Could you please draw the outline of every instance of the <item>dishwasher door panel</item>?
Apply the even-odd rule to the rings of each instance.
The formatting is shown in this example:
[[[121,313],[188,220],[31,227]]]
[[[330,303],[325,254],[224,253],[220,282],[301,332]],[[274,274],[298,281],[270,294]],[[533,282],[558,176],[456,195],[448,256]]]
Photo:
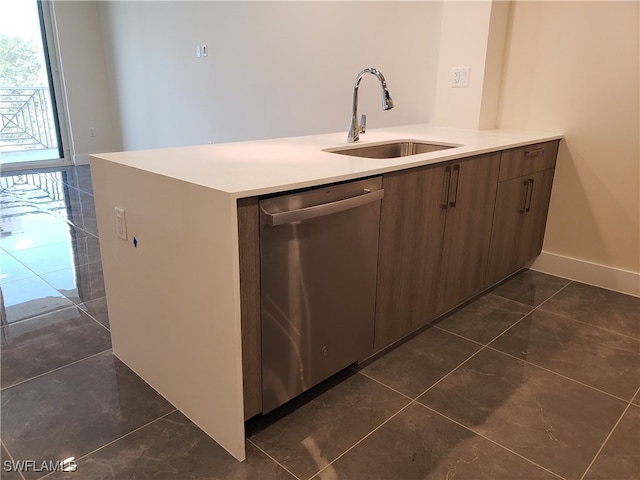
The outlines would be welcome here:
[[[275,226],[261,223],[261,284],[263,383],[263,412],[266,413],[353,363],[363,359],[371,353],[373,340],[380,199],[366,204],[327,215]],[[327,205],[333,196],[344,197],[345,192],[333,191],[320,197]],[[308,201],[299,199],[286,200],[299,208],[309,206]],[[373,187],[380,189],[380,179],[374,179]],[[315,195],[318,191],[309,191],[298,195]],[[368,192],[372,180],[365,187]],[[353,188],[353,181],[345,188]]]

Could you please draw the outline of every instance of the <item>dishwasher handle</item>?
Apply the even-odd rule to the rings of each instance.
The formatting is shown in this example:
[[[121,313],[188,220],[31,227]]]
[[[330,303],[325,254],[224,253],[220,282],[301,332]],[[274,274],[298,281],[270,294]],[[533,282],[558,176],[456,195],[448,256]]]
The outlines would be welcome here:
[[[372,190],[365,189],[363,194],[341,200],[284,212],[270,213],[262,209],[262,213],[266,221],[264,222],[268,225],[274,226],[297,222],[344,211],[383,199],[384,193],[384,189]]]

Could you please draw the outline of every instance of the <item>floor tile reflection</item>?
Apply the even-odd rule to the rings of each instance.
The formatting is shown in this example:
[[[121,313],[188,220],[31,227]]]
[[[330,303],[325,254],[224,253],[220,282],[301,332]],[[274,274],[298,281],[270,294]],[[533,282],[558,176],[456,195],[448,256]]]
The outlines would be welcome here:
[[[5,284],[12,281],[19,280],[37,275],[35,273],[8,253],[0,253],[0,285]]]
[[[413,404],[394,417],[318,475],[316,479],[377,479],[381,480],[396,479],[411,480],[434,479],[487,480],[520,478],[533,480],[558,479],[554,475],[461,426],[431,411],[419,404]]]
[[[41,278],[36,276],[10,282],[1,286],[2,290],[6,314],[6,322],[11,323],[58,310],[72,305],[71,301],[58,291],[52,287]]]
[[[78,306],[85,311],[96,320],[101,323],[104,327],[109,328],[108,308],[107,307],[106,297],[102,297],[93,299],[80,304]]]
[[[620,400],[516,359],[491,350],[485,349],[417,400],[534,462],[566,478],[580,478],[624,410],[627,404]]]
[[[640,386],[640,340],[610,332],[544,311],[536,311],[526,317],[507,332],[492,343],[491,347],[549,369],[607,392],[625,399],[631,400]],[[576,368],[579,364],[583,368]]]
[[[12,252],[24,250],[31,248],[67,241],[71,238],[80,238],[91,234],[68,223],[64,218],[48,213],[39,213],[9,218],[5,216],[6,212],[3,212],[3,219],[2,234],[0,237],[0,245],[5,251]]]
[[[542,308],[546,310],[625,335],[633,336],[640,339],[640,298],[630,296],[588,285],[574,282],[545,304]]]
[[[538,306],[555,294],[564,287],[570,283],[570,281],[562,278],[530,270],[523,270],[506,281],[494,288],[491,292],[496,295],[506,298],[534,307]]]
[[[436,328],[430,328],[398,346],[360,370],[364,374],[400,392],[413,398],[420,394],[480,349],[481,345],[469,341]]]
[[[102,262],[95,262],[49,273],[42,275],[42,278],[70,300],[77,304],[90,301],[105,296],[105,290],[102,266]]]
[[[165,400],[121,362],[114,357],[110,350],[2,391],[1,416],[2,440],[15,458],[39,460],[62,459],[73,456],[78,458],[174,410],[173,406]]]
[[[249,437],[251,441],[294,474],[300,478],[309,478],[409,403],[410,400],[382,385],[357,373],[348,371],[312,390],[290,405],[286,405],[265,421],[266,425],[255,424],[255,430]],[[290,411],[295,405],[300,408]]]
[[[2,371],[2,389],[15,384],[104,351],[111,347],[110,335],[105,329],[83,311],[76,307],[70,307],[3,327],[1,333],[2,354],[0,358]]]
[[[78,461],[77,474],[81,475],[83,480],[101,480],[107,478],[144,480],[161,478],[172,479],[187,478],[193,480],[207,480],[216,479],[227,480],[252,478],[294,480],[295,478],[252,445],[248,443],[246,453],[247,459],[241,463],[236,460],[179,412],[176,411],[150,424]],[[68,479],[68,474],[59,473],[47,478],[56,479]]]
[[[82,165],[72,169],[66,176],[66,184],[71,187],[88,194],[93,194],[93,190],[92,183],[90,166],[86,165]]]
[[[67,241],[65,241],[44,246],[31,248],[12,253],[19,261],[36,273],[40,275],[54,271],[75,266],[74,257],[74,251],[73,246]]]
[[[486,294],[445,317],[437,323],[438,327],[484,344],[490,341],[518,321],[525,315],[530,312],[532,308],[517,302],[491,294]]]

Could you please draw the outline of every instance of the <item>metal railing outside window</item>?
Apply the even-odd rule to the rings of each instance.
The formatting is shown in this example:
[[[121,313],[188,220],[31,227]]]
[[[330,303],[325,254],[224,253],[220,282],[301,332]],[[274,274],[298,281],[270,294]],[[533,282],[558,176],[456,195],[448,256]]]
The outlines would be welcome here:
[[[0,115],[1,119],[0,132],[0,150],[5,152],[25,150],[58,148],[58,142],[55,127],[50,92],[48,87],[0,87]]]

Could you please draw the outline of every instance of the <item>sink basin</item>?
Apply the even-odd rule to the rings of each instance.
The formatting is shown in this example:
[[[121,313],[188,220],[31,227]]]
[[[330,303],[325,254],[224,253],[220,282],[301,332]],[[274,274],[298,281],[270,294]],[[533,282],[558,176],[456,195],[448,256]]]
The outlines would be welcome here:
[[[456,147],[461,145],[452,145],[432,143],[414,140],[399,140],[395,141],[361,146],[354,146],[331,148],[323,151],[337,154],[378,159],[384,159],[409,156],[437,151]]]

